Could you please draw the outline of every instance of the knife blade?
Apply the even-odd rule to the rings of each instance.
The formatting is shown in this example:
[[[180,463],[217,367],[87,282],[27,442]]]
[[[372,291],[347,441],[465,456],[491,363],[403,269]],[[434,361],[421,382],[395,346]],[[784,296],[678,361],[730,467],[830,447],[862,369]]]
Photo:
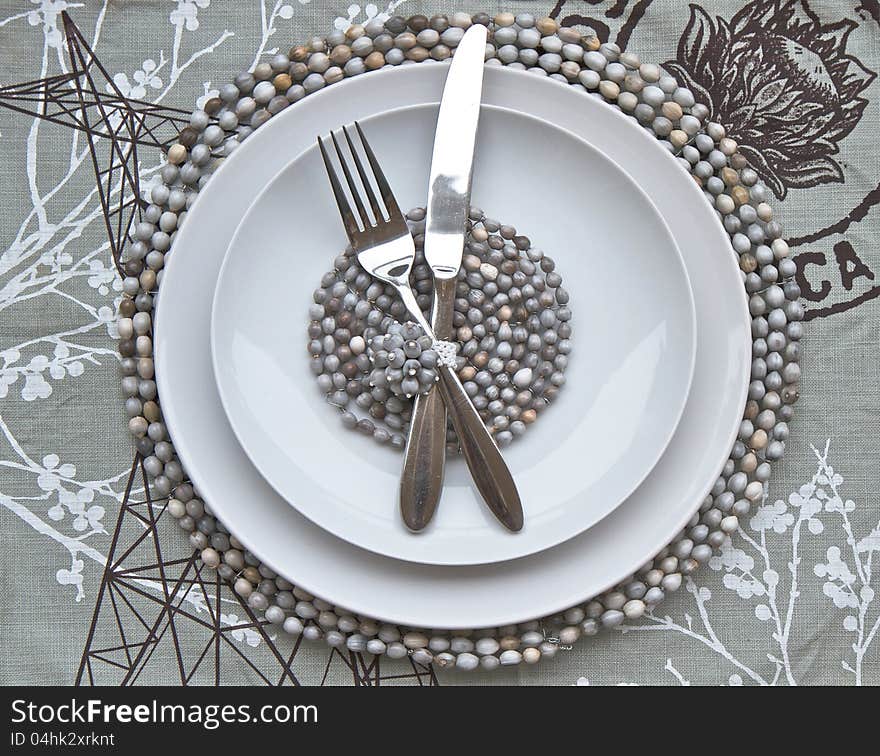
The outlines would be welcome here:
[[[476,24],[466,32],[458,46],[446,80],[437,121],[430,172],[425,235],[425,257],[436,279],[454,279],[459,270],[462,258],[472,177],[474,149],[479,119],[487,28]]]
[[[433,272],[435,289],[431,320],[437,339],[451,339],[453,335],[452,319],[457,276],[463,255],[473,167],[473,156],[479,118],[487,29],[476,24],[465,33],[453,58],[444,88],[437,122],[430,173],[424,246],[426,259]],[[440,390],[436,387],[424,395],[417,396],[414,405],[401,480],[400,502],[403,519],[409,528],[416,531],[423,529],[433,516],[442,492],[446,445],[447,413]],[[461,427],[457,431],[470,469],[479,471],[475,478],[479,491],[498,519],[512,531],[522,528],[522,510],[515,484],[491,437],[481,424]]]

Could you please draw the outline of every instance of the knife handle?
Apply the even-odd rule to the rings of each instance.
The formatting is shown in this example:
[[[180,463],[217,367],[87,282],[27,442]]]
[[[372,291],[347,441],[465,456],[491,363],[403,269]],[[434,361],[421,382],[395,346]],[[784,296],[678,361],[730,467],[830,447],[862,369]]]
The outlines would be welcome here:
[[[439,369],[439,388],[461,445],[464,457],[477,489],[493,513],[505,527],[512,531],[519,531],[523,528],[524,518],[520,498],[512,476],[496,444],[470,400],[454,370],[442,364]]]
[[[417,395],[414,402],[400,486],[400,506],[402,518],[407,526],[414,531],[422,530],[429,523],[435,512],[442,493],[446,448],[447,414],[446,407],[435,384],[426,395]],[[435,296],[432,311],[432,324],[435,338],[447,339],[452,336],[452,319],[456,282],[455,277],[449,279],[435,278]]]

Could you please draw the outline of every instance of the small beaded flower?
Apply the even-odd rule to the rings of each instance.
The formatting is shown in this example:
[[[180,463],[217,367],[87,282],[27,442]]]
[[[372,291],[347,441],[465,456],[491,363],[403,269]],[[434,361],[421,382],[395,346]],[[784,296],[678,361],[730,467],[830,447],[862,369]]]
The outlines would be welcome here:
[[[395,323],[390,325],[386,334],[380,334],[372,338],[367,351],[374,367],[369,378],[370,386],[387,389],[397,396],[411,398],[417,394],[426,394],[438,377],[435,369],[438,363],[439,357],[431,339],[417,323],[407,322],[403,324]]]

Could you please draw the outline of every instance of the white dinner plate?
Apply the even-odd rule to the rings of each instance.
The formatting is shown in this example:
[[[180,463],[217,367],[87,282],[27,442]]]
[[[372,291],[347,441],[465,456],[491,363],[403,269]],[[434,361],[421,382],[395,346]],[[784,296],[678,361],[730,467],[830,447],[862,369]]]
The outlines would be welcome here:
[[[630,159],[638,140],[653,142],[655,138],[617,110],[567,85],[515,71],[487,68],[483,100],[489,104],[525,109],[581,136],[621,165],[653,200],[673,234],[689,271],[697,313],[697,362],[685,411],[665,454],[637,490],[616,510],[580,535],[544,552],[512,561],[480,566],[433,566],[395,560],[351,545],[310,522],[272,489],[246,457],[227,422],[211,373],[210,320],[213,291],[227,244],[251,202],[284,164],[307,148],[314,135],[398,106],[439,102],[445,75],[442,65],[424,64],[370,73],[340,83],[312,95],[269,121],[228,158],[200,195],[179,232],[165,271],[155,325],[157,376],[163,408],[178,453],[200,494],[243,544],[273,568],[311,592],[353,612],[407,625],[443,628],[496,626],[550,614],[585,600],[620,581],[657,553],[685,526],[717,478],[736,435],[746,395],[750,365],[750,324],[740,275],[728,237],[697,186],[672,156],[656,145],[637,162]]]
[[[213,367],[224,407],[241,446],[269,483],[291,504],[318,525],[353,544],[399,559],[432,564],[480,564],[522,557],[560,543],[592,526],[632,493],[660,458],[682,414],[693,370],[695,347],[694,305],[684,264],[671,234],[649,199],[618,166],[572,133],[514,110],[483,106],[476,148],[472,200],[491,217],[514,226],[554,260],[571,297],[573,346],[560,395],[518,442],[503,450],[523,502],[525,527],[515,535],[501,526],[482,502],[462,458],[448,460],[441,503],[430,526],[416,535],[406,528],[399,513],[398,492],[403,453],[340,426],[338,410],[326,403],[309,368],[307,314],[314,290],[347,241],[316,143],[286,166],[253,202],[230,243],[215,292],[212,322]],[[424,206],[437,106],[423,105],[388,111],[360,121],[402,207]],[[657,147],[639,142],[642,151]]]

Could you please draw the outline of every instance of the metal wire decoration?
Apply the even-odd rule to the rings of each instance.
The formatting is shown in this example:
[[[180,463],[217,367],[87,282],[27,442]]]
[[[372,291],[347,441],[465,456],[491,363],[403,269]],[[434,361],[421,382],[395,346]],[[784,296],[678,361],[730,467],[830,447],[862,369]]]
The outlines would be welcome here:
[[[181,685],[218,685],[231,681],[274,686],[310,684],[352,684],[356,686],[376,686],[384,683],[437,685],[435,670],[408,660],[392,665],[368,654],[313,648],[326,661],[297,660],[303,639],[276,632],[249,607],[214,570],[202,566],[198,551],[188,551],[174,534],[178,528],[165,513],[169,500],[152,498],[142,458],[137,454],[133,461],[113,535],[83,653],[75,680],[77,685],[104,685],[169,684],[169,670]],[[143,484],[144,498],[133,496],[138,480]]]
[[[302,638],[294,640],[259,617],[216,571],[205,567],[167,512],[168,498],[153,498],[141,455],[135,454],[109,547],[108,555],[75,681],[77,685],[169,684],[169,669],[180,685],[220,685],[227,682],[273,685],[330,684],[379,685],[383,683],[438,685],[434,670],[408,659],[393,663],[368,654],[315,646],[309,655],[300,654]],[[86,133],[113,261],[123,278],[122,256],[131,225],[141,212],[138,147],[166,150],[188,123],[189,111],[124,97],[67,12],[62,13],[70,73],[0,87],[0,106]]]
[[[70,68],[69,72],[41,79],[0,87],[0,106],[81,131],[86,135],[113,259],[119,273],[124,276],[121,259],[131,225],[136,216],[139,220],[143,204],[140,192],[138,146],[157,148],[165,152],[188,122],[189,114],[186,110],[125,97],[67,12],[62,10],[66,49]],[[118,188],[118,199],[111,199],[112,192]]]

